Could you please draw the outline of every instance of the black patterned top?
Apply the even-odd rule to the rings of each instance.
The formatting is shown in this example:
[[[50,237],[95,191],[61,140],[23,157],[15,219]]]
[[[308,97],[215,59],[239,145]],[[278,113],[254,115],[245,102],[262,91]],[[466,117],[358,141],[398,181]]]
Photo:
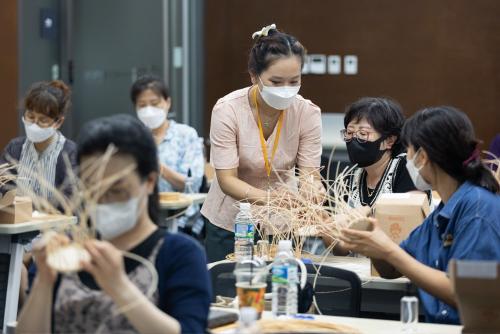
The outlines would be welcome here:
[[[367,205],[371,207],[376,201],[379,195],[383,193],[403,193],[415,190],[417,190],[406,168],[406,153],[403,153],[391,159],[378,183],[374,189],[368,189],[366,181],[366,171],[362,168],[357,167],[349,178],[348,183],[350,191],[350,195],[348,199],[348,203],[352,207],[366,206]]]

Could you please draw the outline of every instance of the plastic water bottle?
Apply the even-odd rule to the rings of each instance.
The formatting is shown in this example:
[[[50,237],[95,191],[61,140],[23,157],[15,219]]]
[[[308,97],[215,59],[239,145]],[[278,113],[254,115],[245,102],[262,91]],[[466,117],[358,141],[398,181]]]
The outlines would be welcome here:
[[[278,245],[278,252],[272,266],[272,312],[274,317],[285,316],[292,316],[296,314],[298,309],[297,303],[298,291],[298,266],[292,252],[292,244],[291,240],[281,240]]]
[[[238,261],[248,258],[252,257],[254,242],[254,232],[255,230],[251,213],[250,208],[251,208],[250,203],[240,203],[240,210],[236,217],[235,222],[235,242],[234,246],[236,259]]]
[[[417,332],[418,319],[419,315],[419,301],[417,297],[413,296],[404,296],[401,300],[401,310],[400,315],[402,327],[402,333],[412,334]]]
[[[240,309],[240,317],[239,321],[240,323],[238,328],[236,332],[238,334],[260,334],[261,332],[260,328],[257,323],[257,313],[255,309],[251,307],[245,307]]]

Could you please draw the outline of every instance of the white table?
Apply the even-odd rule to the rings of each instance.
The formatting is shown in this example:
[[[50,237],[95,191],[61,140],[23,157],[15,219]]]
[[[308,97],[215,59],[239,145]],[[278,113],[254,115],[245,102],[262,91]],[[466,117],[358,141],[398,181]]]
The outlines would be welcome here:
[[[399,321],[383,320],[360,318],[329,316],[324,316],[314,315],[314,320],[333,323],[353,327],[362,333],[371,334],[387,334],[402,333],[401,328],[401,324]],[[425,323],[418,323],[415,334],[461,334],[462,326],[452,325],[431,324]],[[216,330],[216,333],[223,333],[228,334],[234,332],[231,330],[224,330],[224,326]],[[263,315],[264,320],[265,319],[273,318],[271,312],[266,311]],[[224,310],[237,312],[237,310],[225,309]]]
[[[32,221],[15,224],[0,224],[0,255],[2,259],[8,261],[8,266],[1,266],[1,270],[0,274],[7,275],[7,282],[2,281],[0,290],[6,290],[2,327],[4,333],[7,324],[15,321],[17,317],[19,292],[20,286],[22,263],[24,250],[23,245],[29,243],[40,230],[48,229],[68,224],[76,223],[76,217],[51,215],[49,216],[40,215],[32,218]]]
[[[192,204],[197,205],[203,204],[208,194],[204,193],[196,193],[194,194],[182,194],[182,197],[183,196],[189,199],[190,200],[184,201],[160,201],[160,205],[161,209],[176,210],[183,209],[188,207]]]

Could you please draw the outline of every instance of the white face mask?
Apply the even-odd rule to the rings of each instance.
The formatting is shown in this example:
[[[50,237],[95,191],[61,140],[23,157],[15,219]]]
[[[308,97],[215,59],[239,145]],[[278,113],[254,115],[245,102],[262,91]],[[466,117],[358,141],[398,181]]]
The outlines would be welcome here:
[[[260,91],[261,96],[266,103],[273,108],[278,110],[282,110],[287,109],[291,105],[294,100],[300,89],[300,85],[296,86],[283,86],[279,87],[269,86],[264,85],[262,81],[259,76],[259,80],[261,83],[263,88]]]
[[[151,106],[147,106],[137,110],[137,116],[147,127],[151,129],[155,129],[159,127],[163,124],[166,119],[167,114],[165,110],[162,108]]]
[[[44,141],[48,139],[54,135],[56,131],[57,130],[53,127],[42,128],[35,123],[33,123],[26,121],[23,116],[22,120],[25,128],[26,135],[29,140],[34,143],[39,143]]]
[[[430,190],[432,189],[431,185],[424,180],[420,173],[420,169],[421,170],[423,166],[419,168],[415,166],[414,161],[415,160],[418,153],[416,153],[413,158],[414,159],[407,159],[406,167],[411,178],[416,188],[421,191],[425,191]]]
[[[139,211],[139,197],[133,197],[127,201],[121,202],[102,204],[97,204],[94,217],[94,222],[97,230],[100,234],[103,240],[110,240],[132,229],[137,223]]]

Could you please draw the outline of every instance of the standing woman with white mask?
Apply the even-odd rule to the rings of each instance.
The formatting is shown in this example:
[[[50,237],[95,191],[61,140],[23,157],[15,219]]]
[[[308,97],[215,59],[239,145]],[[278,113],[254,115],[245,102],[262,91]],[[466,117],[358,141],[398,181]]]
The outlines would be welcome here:
[[[59,188],[63,186],[67,175],[68,167],[72,168],[76,167],[76,144],[64,136],[59,130],[70,107],[70,97],[71,93],[69,87],[61,81],[36,82],[28,92],[24,100],[22,120],[26,135],[11,140],[4,150],[0,159],[0,164],[15,161],[20,162],[16,171],[17,175],[18,195],[23,195],[23,190],[33,192],[58,206],[50,191],[38,179],[43,178],[47,183]],[[68,197],[71,190],[68,186],[63,191]],[[67,166],[65,162],[66,155],[71,166]]]
[[[269,190],[279,183],[279,176],[284,178],[294,167],[298,167],[305,172],[309,172],[319,167],[322,148],[321,143],[321,116],[319,107],[298,95],[301,83],[301,72],[306,50],[295,37],[277,30],[274,24],[253,34],[254,44],[249,54],[248,69],[252,85],[235,91],[221,98],[213,108],[210,133],[211,147],[211,162],[217,173],[202,209],[202,213],[209,221],[206,232],[206,247],[209,261],[221,260],[234,249],[234,220],[238,210],[234,202],[243,200],[265,205]],[[322,187],[318,177],[318,190]]]
[[[205,159],[204,157],[202,143],[195,129],[187,125],[166,118],[171,106],[171,99],[168,88],[159,78],[147,74],[137,79],[132,86],[130,94],[131,99],[136,109],[137,115],[143,124],[151,130],[158,148],[158,155],[160,166],[160,176],[158,182],[160,192],[199,192],[201,187],[204,174]],[[203,221],[199,211],[199,206],[189,206],[184,215],[176,219],[177,226],[187,232],[199,233],[203,226]],[[191,231],[187,228],[189,224]]]

